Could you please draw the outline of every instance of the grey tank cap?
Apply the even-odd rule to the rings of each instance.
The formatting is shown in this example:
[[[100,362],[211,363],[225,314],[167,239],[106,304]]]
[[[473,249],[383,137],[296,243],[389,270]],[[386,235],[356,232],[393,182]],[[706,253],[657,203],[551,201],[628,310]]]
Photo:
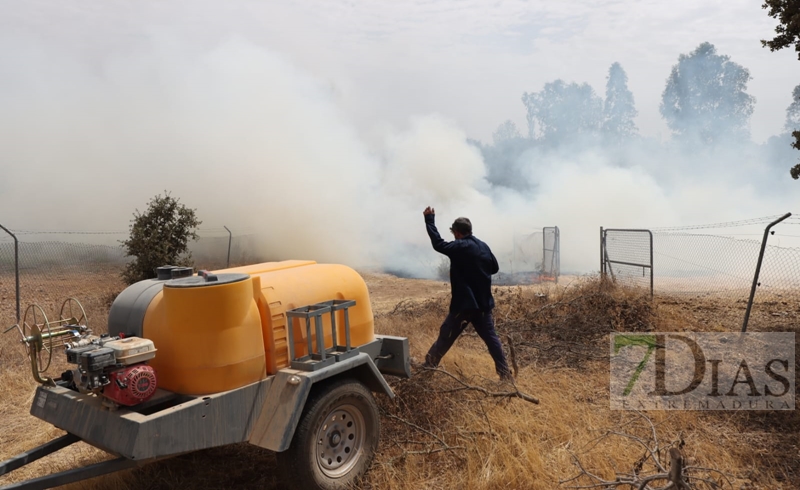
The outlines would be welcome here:
[[[164,283],[164,287],[171,288],[191,288],[209,286],[228,284],[243,281],[250,277],[248,274],[238,273],[230,273],[214,274],[207,271],[199,271],[198,275],[194,276],[171,280]]]

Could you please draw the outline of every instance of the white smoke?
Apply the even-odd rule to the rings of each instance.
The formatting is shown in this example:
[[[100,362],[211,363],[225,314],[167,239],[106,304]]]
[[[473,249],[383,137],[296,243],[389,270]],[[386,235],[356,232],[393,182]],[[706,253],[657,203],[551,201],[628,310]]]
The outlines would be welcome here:
[[[187,46],[171,36],[150,36],[133,50],[119,50],[90,63],[66,50],[29,38],[7,36],[0,41],[0,205],[2,224],[16,229],[125,230],[134,209],[143,209],[150,197],[167,190],[197,211],[205,226],[223,226],[265,236],[265,253],[279,259],[297,258],[400,269],[422,276],[433,274],[437,256],[429,247],[422,220],[424,206],[435,206],[441,231],[458,215],[471,218],[476,235],[489,243],[500,258],[509,255],[515,235],[557,224],[562,233],[562,270],[587,271],[597,268],[598,230],[600,225],[643,227],[772,214],[785,210],[786,197],[765,198],[752,190],[747,178],[722,178],[719,184],[684,178],[679,171],[664,170],[674,160],[644,152],[641,165],[617,167],[610,156],[596,151],[525,156],[532,191],[525,193],[490,186],[481,154],[454,121],[435,114],[411,118],[405,127],[382,131],[378,143],[367,142],[340,107],[329,83],[309,76],[280,55],[236,36],[207,47]]]

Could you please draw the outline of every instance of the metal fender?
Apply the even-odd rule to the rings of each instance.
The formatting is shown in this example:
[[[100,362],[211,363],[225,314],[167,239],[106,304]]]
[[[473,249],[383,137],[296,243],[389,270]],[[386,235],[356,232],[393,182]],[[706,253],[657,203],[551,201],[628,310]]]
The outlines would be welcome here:
[[[282,369],[276,374],[267,394],[264,405],[249,438],[249,443],[277,452],[285,451],[290,445],[307,399],[314,385],[329,379],[344,376],[351,377],[362,382],[372,391],[384,393],[391,398],[395,397],[393,392],[368,354],[362,352],[352,358],[343,360],[317,371],[302,371],[290,369]]]

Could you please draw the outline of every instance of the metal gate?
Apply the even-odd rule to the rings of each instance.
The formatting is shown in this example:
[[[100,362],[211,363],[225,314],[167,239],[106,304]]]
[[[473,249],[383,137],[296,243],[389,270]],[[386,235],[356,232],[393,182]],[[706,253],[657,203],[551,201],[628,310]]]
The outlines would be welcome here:
[[[558,227],[543,227],[543,257],[541,269],[541,275],[543,280],[550,280],[557,283],[560,272],[560,232]]]
[[[609,274],[613,280],[627,283],[632,285],[649,287],[651,298],[653,294],[653,235],[651,231],[646,229],[605,229],[600,227],[600,269],[602,277],[606,278]]]
[[[527,284],[548,281],[557,282],[560,274],[560,232],[557,226],[543,228],[539,231],[524,235],[514,235],[514,242],[509,259],[510,267],[510,273],[501,273],[500,281],[509,284]]]

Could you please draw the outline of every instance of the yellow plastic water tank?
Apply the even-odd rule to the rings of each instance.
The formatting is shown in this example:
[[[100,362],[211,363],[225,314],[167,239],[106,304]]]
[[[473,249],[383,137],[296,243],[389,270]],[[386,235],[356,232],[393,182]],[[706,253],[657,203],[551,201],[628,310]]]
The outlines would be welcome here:
[[[300,266],[267,268],[265,272],[253,273],[253,278],[260,286],[258,305],[261,316],[268,374],[272,374],[289,365],[289,351],[285,311],[330,300],[355,300],[357,304],[349,309],[349,318],[352,347],[374,341],[374,321],[367,287],[362,277],[354,270],[344,265],[311,263]],[[307,355],[307,339],[305,323],[294,319],[295,357]],[[340,311],[336,313],[337,343],[344,346],[345,340],[344,313]],[[323,315],[326,348],[333,345],[329,315]],[[312,323],[312,345],[316,346],[316,336]]]
[[[143,336],[153,341],[159,352],[150,364],[156,369],[159,387],[182,394],[199,395],[231,390],[265,378],[265,355],[260,314],[255,297],[254,282],[250,275],[240,273],[226,273],[177,279],[166,282],[162,293],[153,298],[146,312],[143,324]]]
[[[295,260],[257,264],[218,271],[209,276],[197,276],[167,281],[162,290],[154,296],[147,307],[142,325],[142,336],[153,341],[158,352],[150,364],[156,369],[160,387],[174,392],[193,395],[213,393],[237,388],[259,380],[290,365],[286,311],[330,300],[355,300],[356,304],[348,310],[352,347],[374,341],[374,324],[369,295],[365,282],[357,272],[347,266]],[[304,323],[294,319],[295,358],[306,355],[308,339]],[[336,312],[337,344],[345,345],[344,311]],[[322,316],[326,348],[333,345],[330,315]],[[312,345],[316,346],[316,333],[312,327],[311,337]]]

